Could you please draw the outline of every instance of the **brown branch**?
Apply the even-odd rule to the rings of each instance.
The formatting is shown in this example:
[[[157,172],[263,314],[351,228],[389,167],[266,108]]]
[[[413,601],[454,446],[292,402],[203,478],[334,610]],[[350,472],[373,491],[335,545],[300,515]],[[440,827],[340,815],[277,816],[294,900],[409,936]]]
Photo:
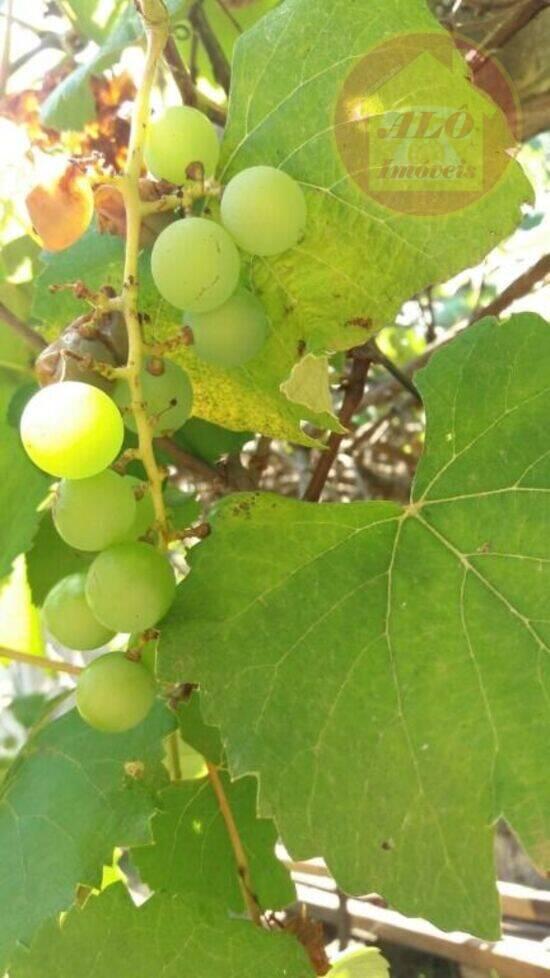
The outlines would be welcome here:
[[[248,859],[241,840],[237,826],[216,767],[207,761],[208,774],[211,784],[216,796],[226,827],[233,850],[241,889],[246,906],[251,919],[256,925],[261,926],[261,910],[253,887]]]
[[[211,64],[215,80],[224,89],[225,93],[229,94],[231,78],[231,69],[225,53],[212,29],[204,10],[202,0],[196,0],[189,12],[189,21],[202,42]]]
[[[351,351],[351,368],[347,382],[345,395],[339,415],[340,423],[346,428],[350,427],[354,415],[361,405],[363,400],[368,372],[372,361],[372,354],[368,343]],[[346,432],[341,433],[333,432],[328,439],[327,448],[323,451],[313,472],[309,483],[303,497],[305,501],[318,502],[321,497],[325,485],[343,440],[346,436]]]
[[[70,663],[55,660],[29,653],[25,653],[3,647],[0,647],[0,658],[6,658],[10,660],[43,669],[74,675],[79,675],[83,670],[83,668]]]
[[[184,104],[200,109],[216,124],[223,127],[226,122],[226,115],[222,108],[198,91],[189,72],[180,55],[175,39],[170,36],[164,49],[164,57],[178,88]]]
[[[408,391],[420,405],[422,400],[419,392],[410,377],[405,373],[388,357],[382,352],[374,340],[372,340],[367,344],[372,352],[372,358],[373,362],[381,365],[392,375],[399,385]]]
[[[26,342],[29,346],[38,351],[42,351],[47,345],[46,341],[33,329],[15,315],[2,303],[0,303],[0,320],[6,323],[10,329]]]
[[[480,71],[494,52],[502,48],[533,19],[540,13],[549,6],[549,0],[526,0],[523,4],[517,5],[515,10],[509,18],[499,25],[485,37],[479,49],[474,49],[467,59],[474,75]]]
[[[155,442],[158,447],[170,456],[179,470],[187,471],[201,479],[202,481],[223,483],[223,478],[220,472],[209,464],[185,451],[170,437],[165,436],[155,439]]]
[[[550,255],[545,255],[534,265],[510,284],[496,299],[481,309],[466,323],[461,323],[450,330],[441,338],[437,340],[426,349],[423,354],[411,360],[403,369],[403,373],[410,377],[418,370],[427,364],[433,354],[451,341],[460,333],[487,316],[498,316],[517,300],[524,297],[530,293],[538,283],[550,276]],[[398,393],[401,385],[393,379],[377,385],[367,393],[362,406],[372,406],[387,402]]]

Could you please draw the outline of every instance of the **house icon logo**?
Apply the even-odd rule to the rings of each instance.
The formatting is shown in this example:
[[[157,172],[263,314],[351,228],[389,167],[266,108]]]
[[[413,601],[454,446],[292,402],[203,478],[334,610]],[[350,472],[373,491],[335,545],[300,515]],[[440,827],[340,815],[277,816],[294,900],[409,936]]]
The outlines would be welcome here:
[[[356,64],[343,85],[336,108],[335,133],[340,156],[352,180],[365,193],[387,209],[420,217],[450,213],[466,207],[485,194],[498,182],[511,163],[513,150],[519,139],[519,117],[518,104],[508,80],[497,63],[483,54],[483,70],[473,84],[463,54],[471,51],[471,44],[436,32],[395,37],[376,47]]]

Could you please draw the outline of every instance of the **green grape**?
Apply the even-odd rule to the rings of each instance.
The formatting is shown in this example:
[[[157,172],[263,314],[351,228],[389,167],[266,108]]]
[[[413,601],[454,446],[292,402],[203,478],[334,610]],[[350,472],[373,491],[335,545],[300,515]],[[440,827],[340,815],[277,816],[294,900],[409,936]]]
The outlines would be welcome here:
[[[48,593],[43,606],[43,615],[46,627],[54,639],[67,648],[80,651],[87,651],[104,646],[112,639],[115,633],[101,624],[92,613],[85,596],[86,575],[77,573],[61,579]]]
[[[119,541],[126,539],[136,517],[136,504],[132,484],[129,479],[121,476],[112,470],[108,469],[87,479],[71,480],[62,480],[57,489],[53,512],[54,523],[61,538],[70,546],[83,551],[97,551],[102,550]]]
[[[303,235],[306,227],[307,211],[305,197],[299,184],[284,171],[267,166],[255,166],[242,171],[231,180],[224,191],[221,206],[221,219],[223,224],[241,248],[252,255],[265,256],[274,256],[296,246]]]
[[[107,627],[119,632],[141,632],[154,626],[168,611],[174,598],[176,585],[173,571],[168,559],[146,543],[128,542],[114,545],[97,556],[89,569],[86,586],[86,596],[93,613]]]
[[[187,374],[176,364],[169,360],[160,360],[151,357],[141,373],[141,383],[145,408],[149,417],[154,420],[154,430],[157,435],[180,428],[188,419],[191,413],[193,398],[192,386]],[[116,383],[113,398],[122,412],[125,426],[135,433],[137,428],[131,408],[131,396],[129,387],[126,381],[120,380]]]
[[[155,521],[156,516],[152,496],[147,483],[144,483],[139,479],[133,476],[126,476],[125,479],[131,485],[136,503],[136,510],[133,522],[128,532],[125,536],[125,540],[129,541],[138,539],[144,536],[151,527]]]
[[[197,109],[186,106],[174,106],[166,109],[162,115],[151,123],[146,143],[145,160],[148,168],[154,176],[180,186],[189,178],[188,168],[194,163],[202,164],[205,177],[211,177],[214,173],[220,156],[220,144],[214,127],[208,118]]]
[[[231,368],[243,365],[258,354],[266,341],[268,330],[268,321],[262,304],[254,295],[240,288],[227,302],[213,311],[186,315],[184,322],[192,329],[194,340],[194,350],[200,359],[224,368]]]
[[[35,394],[27,404],[22,415],[20,427],[22,442],[31,460],[48,474],[63,478],[78,479],[93,476],[109,466],[120,451],[124,435],[124,428],[119,410],[110,398],[101,390],[83,382],[69,381],[44,387]]]
[[[140,663],[127,658],[124,653],[110,652],[96,659],[88,665],[79,677],[76,690],[76,702],[79,713],[86,723],[95,729],[107,733],[120,733],[133,728],[145,720],[153,705],[156,691],[155,682],[149,671]]]
[[[206,312],[219,306],[227,300],[237,287],[240,271],[240,258],[234,242],[222,227],[207,219],[194,217],[176,221],[164,229],[155,241],[151,259],[152,275],[157,288],[163,298],[177,308],[195,312]]]

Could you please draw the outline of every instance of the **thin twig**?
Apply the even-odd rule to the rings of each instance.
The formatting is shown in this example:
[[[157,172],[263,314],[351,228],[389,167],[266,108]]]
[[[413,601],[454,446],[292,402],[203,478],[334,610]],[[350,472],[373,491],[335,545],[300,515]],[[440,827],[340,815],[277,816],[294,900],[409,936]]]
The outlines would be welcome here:
[[[231,11],[227,6],[224,0],[216,0],[217,4],[229,20],[237,32],[240,34],[244,31],[241,26]]]
[[[467,58],[474,75],[480,71],[494,52],[501,49],[518,33],[541,12],[549,6],[549,0],[528,0],[523,4],[517,5],[512,15],[497,27],[485,37],[479,49],[474,49]]]
[[[373,362],[380,364],[391,374],[398,383],[410,393],[420,405],[422,400],[419,392],[410,377],[405,373],[387,356],[382,352],[374,340],[371,340],[367,345],[372,351],[372,356]]]
[[[359,347],[351,352],[352,364],[343,403],[339,415],[340,423],[346,428],[350,427],[354,415],[359,408],[363,400],[368,371],[372,362],[372,354],[367,343],[363,347]],[[308,502],[318,502],[320,498],[346,432],[330,434],[327,447],[320,456],[303,497]]]
[[[74,675],[79,675],[83,670],[83,668],[70,663],[55,660],[29,653],[25,653],[0,646],[0,658],[6,658],[12,661],[25,664],[45,670],[49,670]]]
[[[15,315],[2,303],[0,303],[0,320],[8,325],[10,329],[26,342],[29,346],[38,351],[42,351],[47,345],[46,341],[33,329]]]
[[[164,436],[156,439],[156,445],[170,456],[179,470],[187,471],[207,482],[218,482],[221,484],[223,480],[221,473],[207,463],[185,451],[170,437]]]
[[[189,20],[193,28],[200,38],[210,60],[215,80],[224,89],[225,93],[229,94],[231,78],[231,69],[225,53],[212,29],[204,10],[202,0],[196,0],[189,12]]]
[[[169,37],[164,48],[164,57],[180,93],[183,103],[199,109],[205,113],[213,122],[220,126],[225,126],[226,120],[226,114],[223,109],[196,89],[190,74],[180,55],[176,42],[173,37]]]
[[[240,884],[246,906],[251,919],[256,925],[261,926],[261,909],[254,891],[249,864],[229,802],[223,788],[216,766],[207,761],[208,774],[211,784],[216,796],[226,827],[233,850]]]
[[[404,366],[402,373],[410,377],[417,371],[427,364],[433,354],[444,346],[451,342],[460,333],[487,316],[498,316],[516,301],[532,292],[536,285],[550,276],[550,255],[546,255],[515,280],[493,301],[475,313],[473,317],[466,323],[460,323],[431,345],[419,356],[412,359]],[[401,384],[392,379],[384,383],[375,385],[367,394],[363,402],[364,407],[384,403],[391,399],[400,389]]]

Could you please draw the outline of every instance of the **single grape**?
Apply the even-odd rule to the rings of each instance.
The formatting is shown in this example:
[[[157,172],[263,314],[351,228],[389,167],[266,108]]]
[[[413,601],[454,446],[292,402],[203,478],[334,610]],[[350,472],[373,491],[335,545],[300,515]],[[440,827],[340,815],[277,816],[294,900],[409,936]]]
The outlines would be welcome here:
[[[101,624],[92,613],[85,596],[86,574],[77,573],[61,579],[48,593],[43,606],[43,617],[47,629],[54,639],[67,648],[80,651],[87,651],[102,647],[112,639],[115,633]]]
[[[96,474],[109,466],[118,454],[123,443],[124,427],[119,410],[107,394],[95,387],[81,382],[71,381],[45,387],[38,391],[27,404],[22,414],[20,426],[22,442],[31,460],[48,474],[63,478],[76,479],[85,478]]]
[[[141,383],[145,408],[149,417],[154,420],[154,429],[156,434],[177,430],[187,421],[191,413],[193,398],[192,386],[187,374],[176,364],[169,360],[160,360],[150,357],[141,373]],[[120,380],[116,383],[113,398],[122,412],[125,426],[136,433],[137,428],[131,408],[131,396],[129,387],[126,381]]]
[[[202,164],[205,177],[211,177],[214,173],[220,156],[220,144],[214,127],[208,118],[197,109],[186,106],[174,106],[166,109],[160,117],[152,121],[148,134],[145,152],[145,160],[148,168],[154,176],[180,186],[189,178],[188,169],[192,163]]]
[[[76,325],[66,329],[57,339],[41,352],[35,363],[36,374],[41,386],[71,380],[91,384],[107,392],[111,392],[114,386],[113,382],[85,363],[88,358],[114,366],[116,362],[113,353],[100,339],[83,336]]]
[[[194,339],[194,350],[200,359],[224,368],[241,366],[259,353],[266,341],[268,330],[268,321],[262,304],[254,295],[244,289],[240,289],[220,307],[212,311],[204,313],[192,313],[185,316],[184,321],[192,330]]]
[[[299,184],[282,170],[267,166],[255,166],[242,171],[231,180],[224,191],[221,206],[221,219],[223,224],[241,248],[252,255],[265,256],[274,256],[296,246],[303,235],[306,227],[307,212],[305,196]]]
[[[41,154],[37,162],[37,184],[26,197],[26,206],[34,228],[40,237],[44,248],[54,252],[63,250],[71,246],[84,234],[91,222],[94,212],[94,196],[90,181],[77,164],[62,156]]]
[[[193,455],[213,465],[224,455],[240,452],[244,445],[254,437],[253,432],[235,432],[199,418],[191,418],[177,434],[177,444],[183,449]]]
[[[154,679],[148,670],[140,663],[127,658],[124,653],[110,652],[96,659],[88,665],[79,677],[76,690],[76,702],[79,713],[86,723],[95,729],[107,733],[120,733],[133,728],[144,720],[153,706],[156,690]]]
[[[85,551],[99,551],[127,538],[136,517],[137,508],[131,481],[106,468],[103,472],[89,478],[74,480],[62,480],[57,489],[53,512],[54,523],[59,534],[69,546]]]
[[[196,312],[206,312],[226,302],[237,286],[240,270],[240,258],[234,243],[225,230],[213,221],[202,218],[193,217],[173,222],[158,236],[152,251],[151,264],[152,274],[157,288],[164,299],[178,308]]]
[[[130,483],[136,502],[136,510],[134,520],[128,532],[125,536],[125,541],[136,540],[144,536],[151,527],[155,520],[155,511],[151,493],[147,484],[138,479],[133,476],[126,476],[125,481]]]
[[[128,542],[116,545],[104,551],[95,558],[88,572],[86,591],[87,600],[95,615],[106,627],[122,632],[140,632],[152,627],[167,613],[173,601],[176,586],[174,573],[168,559],[146,543]]]

